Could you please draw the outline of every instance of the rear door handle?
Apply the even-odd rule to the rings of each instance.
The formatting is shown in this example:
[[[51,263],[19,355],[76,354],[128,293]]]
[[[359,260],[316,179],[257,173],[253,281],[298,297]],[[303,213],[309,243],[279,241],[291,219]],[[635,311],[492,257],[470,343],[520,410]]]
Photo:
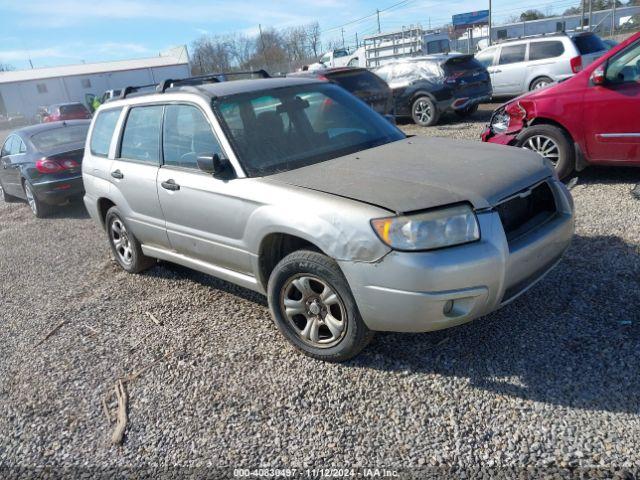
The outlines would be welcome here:
[[[123,179],[124,177],[123,173],[119,170],[116,170],[111,173],[111,175],[112,177],[118,179]]]
[[[161,183],[161,186],[165,189],[171,191],[176,191],[180,190],[180,185],[176,183],[173,179],[170,179],[166,181]]]

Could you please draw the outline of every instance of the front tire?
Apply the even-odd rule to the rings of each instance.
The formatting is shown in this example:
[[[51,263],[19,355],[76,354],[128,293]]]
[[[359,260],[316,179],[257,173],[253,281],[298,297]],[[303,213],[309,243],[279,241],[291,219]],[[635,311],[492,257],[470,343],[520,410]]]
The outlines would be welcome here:
[[[552,79],[548,77],[541,77],[536,79],[531,83],[530,87],[530,91],[532,91],[540,89],[545,87],[553,83]]]
[[[575,164],[575,153],[572,141],[566,133],[561,129],[552,125],[535,125],[524,130],[518,137],[516,145],[536,152],[549,160],[553,164],[560,180],[566,177],[573,171]]]
[[[50,212],[50,207],[46,204],[39,200],[33,189],[30,184],[26,181],[24,181],[23,186],[26,198],[29,206],[33,214],[38,218],[45,218]]]
[[[135,237],[126,224],[118,208],[114,206],[108,210],[105,219],[105,224],[111,249],[117,263],[126,271],[130,273],[139,273],[153,266],[156,262],[151,258],[147,257],[143,254],[140,242]]]
[[[362,319],[346,279],[333,259],[315,251],[301,250],[288,255],[277,264],[270,277],[268,285],[268,300],[273,319],[280,331],[293,346],[303,353],[313,358],[331,362],[339,362],[347,360],[358,354],[373,338],[374,333],[367,328]]]
[[[434,101],[430,97],[422,96],[415,100],[412,105],[412,119],[418,126],[427,127],[437,124],[440,117],[440,113]]]

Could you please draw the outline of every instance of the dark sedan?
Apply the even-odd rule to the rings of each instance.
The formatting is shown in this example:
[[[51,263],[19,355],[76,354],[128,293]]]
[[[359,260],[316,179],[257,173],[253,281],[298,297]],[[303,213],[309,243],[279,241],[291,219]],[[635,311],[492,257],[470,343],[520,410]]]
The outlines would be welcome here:
[[[80,198],[84,192],[81,171],[81,166],[85,142],[90,121],[84,120],[40,124],[20,129],[10,134],[3,144],[0,155],[0,197],[6,202],[22,199],[27,201],[34,214],[39,218],[46,216],[53,206],[63,204],[74,198]]]
[[[385,65],[375,70],[376,74],[387,82],[392,90],[395,100],[395,112],[398,117],[411,117],[419,126],[431,126],[436,124],[443,113],[454,112],[461,117],[469,116],[477,111],[479,103],[490,100],[492,93],[492,87],[489,73],[472,55],[444,54],[402,60]]]

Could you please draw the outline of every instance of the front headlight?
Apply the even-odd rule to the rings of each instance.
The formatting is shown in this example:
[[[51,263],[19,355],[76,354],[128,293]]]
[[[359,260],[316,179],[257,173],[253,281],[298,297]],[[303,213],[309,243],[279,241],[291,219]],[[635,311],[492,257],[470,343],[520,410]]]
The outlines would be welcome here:
[[[375,219],[371,221],[372,226],[381,240],[393,249],[407,251],[428,250],[457,245],[479,240],[480,236],[480,231],[476,216],[469,205],[460,205],[407,216],[400,216]]]
[[[503,133],[507,131],[510,125],[510,116],[505,110],[501,110],[503,111],[498,112],[492,117],[491,122],[491,128],[494,133]]]

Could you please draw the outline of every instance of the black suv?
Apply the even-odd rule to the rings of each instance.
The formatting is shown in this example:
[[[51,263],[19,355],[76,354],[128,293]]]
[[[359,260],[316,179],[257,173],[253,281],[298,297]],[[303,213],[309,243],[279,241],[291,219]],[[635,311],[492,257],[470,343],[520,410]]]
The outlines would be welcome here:
[[[444,54],[402,60],[384,65],[375,70],[376,74],[388,83],[395,99],[395,112],[397,117],[411,117],[417,125],[431,126],[437,123],[442,113],[452,111],[462,117],[469,116],[477,111],[479,103],[490,100],[492,93],[490,74],[472,55]]]

